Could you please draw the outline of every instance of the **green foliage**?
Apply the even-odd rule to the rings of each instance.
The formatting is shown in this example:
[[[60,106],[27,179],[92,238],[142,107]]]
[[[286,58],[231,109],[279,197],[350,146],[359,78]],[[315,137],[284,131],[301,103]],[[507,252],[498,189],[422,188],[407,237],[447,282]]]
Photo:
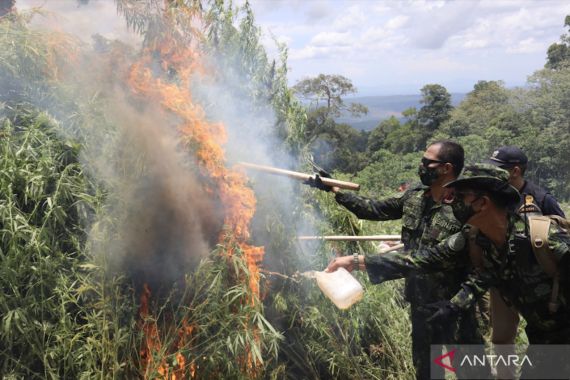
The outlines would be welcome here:
[[[566,199],[570,194],[568,184],[570,180],[570,168],[565,157],[569,147],[568,143],[569,139],[568,121],[570,117],[568,99],[570,95],[570,72],[568,68],[560,67],[555,70],[545,69],[537,72],[530,77],[526,88],[509,90],[499,81],[479,81],[460,105],[452,111],[450,119],[441,126],[435,134],[434,138],[455,138],[465,147],[467,163],[486,160],[496,148],[503,145],[516,145],[522,148],[529,158],[529,165],[525,177],[549,189],[557,198]]]
[[[346,124],[341,124],[330,121],[331,127],[315,136],[310,146],[315,161],[329,168],[340,171],[350,173],[355,173],[366,165],[368,161],[368,157],[364,153],[369,135],[363,131],[358,131]],[[311,126],[310,121],[308,126]]]
[[[368,145],[368,152],[372,153],[376,150],[381,149],[387,149],[394,153],[404,154],[426,149],[427,142],[432,139],[434,135],[442,124],[449,119],[452,110],[451,101],[451,96],[443,86],[436,84],[430,84],[424,86],[421,90],[422,96],[421,103],[423,104],[419,111],[414,108],[407,109],[402,113],[406,120],[402,125],[394,116],[388,119],[383,121],[372,131]]]
[[[509,101],[509,91],[504,87],[504,83],[500,81],[480,81],[474,86],[474,90],[470,92],[459,106],[451,112],[450,119],[440,127],[440,132],[451,138],[455,138],[472,134],[483,135],[489,126],[498,126],[502,129],[502,124],[506,119],[506,115],[514,115],[513,105]]]
[[[425,149],[427,142],[432,135],[443,123],[449,119],[449,115],[452,109],[451,100],[451,96],[445,87],[437,84],[428,84],[421,88],[422,99],[421,102],[423,104],[417,115],[417,130],[414,134],[418,136],[418,144],[421,149]]]
[[[400,122],[395,116],[391,116],[391,117],[387,119],[382,121],[376,128],[371,131],[367,143],[367,148],[366,150],[368,154],[372,154],[377,151],[383,148],[386,144],[386,140],[389,135],[394,131],[400,128]]]
[[[567,68],[570,63],[570,35],[566,33],[567,34],[562,35],[559,43],[554,43],[550,45],[547,51],[547,61],[544,68],[556,70],[559,69]],[[566,15],[563,25],[570,28],[570,15]]]
[[[357,175],[358,183],[369,193],[375,197],[383,197],[396,191],[404,183],[411,184],[419,181],[417,172],[419,163],[421,156],[419,152],[405,154],[405,155],[396,154],[384,149],[376,152],[372,155],[372,163],[362,170]]]
[[[302,378],[319,379],[323,378],[388,379],[413,378],[409,338],[410,328],[407,308],[403,305],[401,283],[391,283],[373,287],[367,280],[366,275],[357,275],[365,288],[365,299],[346,311],[338,310],[318,289],[313,279],[299,278],[280,282],[269,295],[269,314],[276,325],[284,329],[285,340],[281,345],[279,353],[279,365],[274,369],[272,378]],[[304,219],[319,218],[313,221],[320,234],[398,233],[399,227],[397,222],[376,223],[359,221],[348,211],[338,206],[331,194],[307,190],[307,195],[311,200],[304,212]],[[300,262],[299,271],[313,270],[325,267],[333,252],[341,253],[358,251],[366,255],[375,252],[377,248],[374,244],[336,243],[332,244],[307,243],[300,246],[305,255]],[[335,172],[334,177],[348,181],[348,176]]]
[[[0,229],[0,281],[4,290],[0,302],[2,321],[0,352],[0,372],[6,376],[33,378],[69,378],[92,377],[98,374],[128,374],[129,364],[124,361],[130,338],[128,326],[118,322],[132,312],[124,301],[128,294],[121,294],[121,279],[110,279],[110,283],[91,280],[98,267],[92,264],[86,249],[87,232],[84,224],[96,210],[101,200],[85,177],[77,158],[78,151],[74,144],[56,137],[57,128],[47,115],[24,108],[3,110],[17,118],[2,118],[0,154],[1,178]]]

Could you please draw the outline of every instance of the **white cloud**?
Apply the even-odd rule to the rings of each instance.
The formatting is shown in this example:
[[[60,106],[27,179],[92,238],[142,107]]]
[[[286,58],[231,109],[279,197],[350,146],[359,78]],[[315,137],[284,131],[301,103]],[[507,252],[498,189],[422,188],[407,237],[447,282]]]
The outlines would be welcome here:
[[[447,57],[434,56],[430,54],[423,54],[401,62],[402,66],[407,70],[427,73],[440,72],[444,73],[469,71],[475,69],[478,65],[471,63],[462,61]]]
[[[409,19],[409,16],[400,15],[390,19],[386,24],[385,27],[388,29],[399,29],[403,26],[406,25]]]
[[[331,46],[349,46],[353,43],[353,39],[350,34],[351,33],[345,32],[341,33],[335,32],[321,32],[312,38],[310,44],[316,47]]]
[[[340,32],[349,31],[354,28],[360,27],[367,22],[366,12],[358,5],[352,5],[343,13],[335,19],[332,25],[332,29]]]
[[[340,57],[346,58],[351,56],[351,48],[347,46],[327,46],[319,47],[310,45],[301,49],[291,49],[289,57],[290,56],[291,60],[316,59],[336,59]]]
[[[539,52],[543,52],[544,54],[546,48],[544,43],[537,41],[533,38],[528,38],[524,40],[519,41],[517,45],[510,47],[508,47],[506,51],[509,53],[518,54],[525,54]]]
[[[383,40],[388,38],[388,37],[392,36],[392,32],[383,27],[370,27],[363,32],[361,36],[362,40],[367,43],[375,43]]]

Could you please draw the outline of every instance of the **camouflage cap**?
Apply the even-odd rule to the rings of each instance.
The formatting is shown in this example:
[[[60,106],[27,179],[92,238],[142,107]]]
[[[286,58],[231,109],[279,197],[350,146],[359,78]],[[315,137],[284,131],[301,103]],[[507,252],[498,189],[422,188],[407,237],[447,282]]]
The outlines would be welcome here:
[[[509,173],[505,170],[491,164],[480,163],[472,165],[466,166],[463,172],[459,178],[444,185],[444,187],[456,188],[460,187],[465,188],[488,191],[497,195],[504,199],[507,204],[518,203],[520,200],[520,194],[515,188],[508,183]]]

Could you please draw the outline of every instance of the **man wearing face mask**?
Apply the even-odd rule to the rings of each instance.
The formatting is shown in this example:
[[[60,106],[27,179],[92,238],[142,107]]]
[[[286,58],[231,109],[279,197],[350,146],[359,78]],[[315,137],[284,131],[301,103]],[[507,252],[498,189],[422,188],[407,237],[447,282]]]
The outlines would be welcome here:
[[[409,188],[402,196],[380,200],[371,199],[340,191],[336,188],[323,186],[318,177],[311,185],[325,191],[333,191],[336,201],[362,219],[381,221],[385,220],[402,219],[402,241],[412,257],[421,248],[434,246],[460,230],[462,224],[455,219],[450,206],[441,203],[448,191],[442,185],[457,178],[464,165],[464,151],[460,145],[451,141],[445,140],[432,143],[425,152],[418,169],[418,174],[423,185]],[[437,329],[425,320],[433,313],[425,305],[448,299],[457,292],[461,283],[465,279],[466,272],[458,271],[453,273],[413,274],[406,279],[405,292],[406,300],[410,303],[412,330],[412,345],[413,359],[417,379],[430,379],[430,344],[451,343],[456,339],[474,344],[482,342],[482,338],[477,328],[474,312],[469,309],[458,322],[462,325],[458,330],[461,337],[451,336]]]
[[[570,237],[566,229],[554,221],[548,224],[544,241],[531,240],[524,233],[526,226],[523,216],[510,211],[520,200],[520,194],[508,182],[508,173],[491,165],[480,164],[467,168],[461,178],[444,185],[454,190],[453,197],[448,198],[456,218],[465,225],[461,231],[435,247],[421,250],[413,257],[395,253],[365,257],[359,257],[360,269],[366,269],[372,282],[378,283],[407,276],[419,272],[446,271],[450,272],[471,265],[472,270],[456,295],[449,301],[438,302],[431,306],[436,312],[430,318],[441,323],[447,321],[460,311],[470,308],[478,297],[491,288],[496,289],[495,300],[491,305],[494,329],[501,330],[502,313],[520,313],[527,321],[526,332],[530,344],[570,344],[570,284],[568,277],[570,270]],[[538,260],[532,246],[533,242],[547,244],[551,268]],[[354,260],[344,257],[333,260],[326,271],[333,271],[342,266],[350,270],[355,269]]]

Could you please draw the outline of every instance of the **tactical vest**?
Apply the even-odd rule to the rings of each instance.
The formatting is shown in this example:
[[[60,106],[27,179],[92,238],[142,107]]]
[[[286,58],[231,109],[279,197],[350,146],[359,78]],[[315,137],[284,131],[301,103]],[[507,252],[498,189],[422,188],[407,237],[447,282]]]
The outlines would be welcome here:
[[[437,205],[426,192],[426,188],[411,189],[409,196],[404,203],[402,213],[402,241],[412,257],[416,256],[421,248],[433,247],[455,233],[461,230],[461,225],[454,217],[450,205]],[[405,298],[410,302],[419,303],[432,302],[437,299],[451,298],[456,293],[460,283],[461,273],[433,273],[429,274],[414,274],[406,277]]]
[[[556,313],[559,307],[559,284],[560,280],[559,269],[559,261],[549,248],[548,241],[549,231],[551,223],[554,223],[567,231],[570,231],[570,221],[556,215],[550,216],[532,215],[528,217],[529,235],[527,238],[530,243],[532,250],[537,261],[544,272],[553,279],[552,291],[548,306],[550,313]],[[467,233],[469,248],[469,253],[472,264],[477,271],[483,270],[483,248],[476,242],[479,231],[478,227],[471,226],[467,229]]]
[[[525,203],[526,199],[525,200],[527,194],[533,197],[533,202],[541,209],[539,210],[544,210],[544,204],[546,196],[548,192],[531,182],[526,181],[524,187],[521,192],[521,202],[518,204],[517,209],[523,204]]]
[[[423,246],[431,246],[437,244],[457,232],[461,230],[461,224],[456,220],[450,207],[441,205],[437,206],[430,198],[426,198],[425,189],[418,188],[413,190],[413,194],[407,199],[403,207],[402,224],[402,241],[405,245],[407,250],[411,250],[412,254],[419,248]],[[434,206],[439,208],[433,210]]]

